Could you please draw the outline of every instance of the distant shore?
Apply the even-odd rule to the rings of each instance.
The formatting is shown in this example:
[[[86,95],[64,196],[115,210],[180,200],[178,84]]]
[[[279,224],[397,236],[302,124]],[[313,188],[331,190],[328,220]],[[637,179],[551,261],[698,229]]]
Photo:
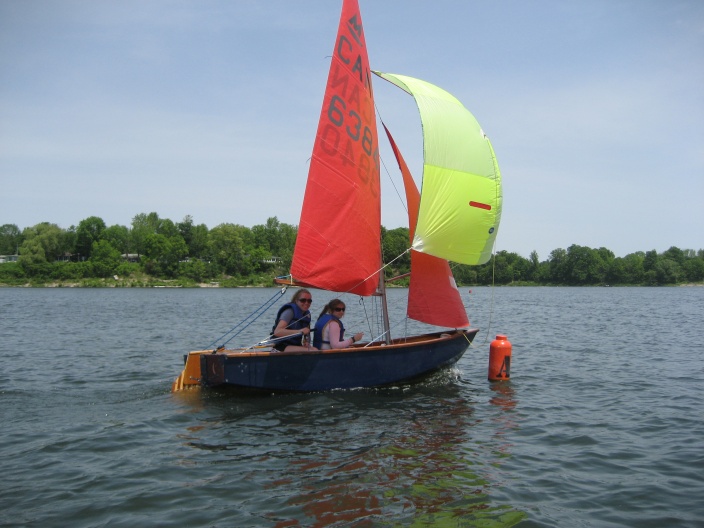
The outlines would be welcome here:
[[[276,288],[281,286],[268,282],[253,282],[249,279],[242,280],[232,279],[226,279],[222,281],[198,282],[183,280],[134,279],[106,278],[104,279],[85,279],[77,281],[55,281],[37,282],[31,281],[16,284],[0,283],[0,288]],[[495,284],[496,287],[587,287],[595,288],[602,287],[703,287],[704,283],[686,283],[657,286],[635,285],[630,284],[622,285],[577,285],[557,284],[551,285],[523,282],[506,284]],[[460,285],[459,289],[483,287],[491,287],[491,285],[478,285]],[[408,287],[407,286],[387,285],[388,288]]]

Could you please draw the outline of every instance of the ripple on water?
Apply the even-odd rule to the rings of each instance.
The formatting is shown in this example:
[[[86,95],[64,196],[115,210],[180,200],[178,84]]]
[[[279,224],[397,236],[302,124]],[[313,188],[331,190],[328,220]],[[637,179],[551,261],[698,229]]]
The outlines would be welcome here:
[[[496,289],[476,288],[468,299],[472,320],[491,341],[494,333],[506,333],[514,344],[511,383],[486,383],[488,342],[480,338],[456,367],[423,384],[372,391],[361,390],[299,395],[247,395],[213,391],[170,394],[170,383],[182,366],[182,353],[207,345],[243,311],[271,296],[273,290],[167,291],[4,291],[0,311],[4,376],[0,380],[0,408],[5,426],[0,442],[3,488],[0,498],[0,524],[96,526],[187,525],[192,526],[383,525],[610,526],[695,526],[704,516],[698,497],[704,494],[701,409],[704,402],[704,338],[698,324],[704,317],[704,295],[691,289],[546,288]]]

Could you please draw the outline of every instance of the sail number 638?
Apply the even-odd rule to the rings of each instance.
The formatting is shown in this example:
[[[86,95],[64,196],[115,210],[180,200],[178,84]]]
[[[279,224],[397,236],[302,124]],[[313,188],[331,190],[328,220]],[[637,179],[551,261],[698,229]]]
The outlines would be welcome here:
[[[346,104],[344,100],[335,94],[331,100],[328,110],[328,117],[335,126],[340,127],[345,123],[345,118]],[[362,118],[355,110],[349,110],[346,115],[351,118],[352,122],[349,121],[345,128],[349,137],[354,141],[359,141],[362,128]],[[372,156],[372,141],[373,143],[372,133],[369,127],[365,125],[363,130],[362,139],[362,147],[364,151],[368,156]]]

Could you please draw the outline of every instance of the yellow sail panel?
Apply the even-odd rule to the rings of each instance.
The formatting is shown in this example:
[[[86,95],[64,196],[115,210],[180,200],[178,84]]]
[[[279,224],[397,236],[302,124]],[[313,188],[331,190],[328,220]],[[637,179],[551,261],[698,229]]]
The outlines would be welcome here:
[[[423,126],[424,152],[424,166],[420,208],[413,245],[415,250],[453,261],[468,264],[483,264],[490,258],[494,240],[498,232],[502,201],[500,171],[490,142],[474,117],[454,96],[433,84],[407,76],[374,72],[379,76],[400,87],[415,97]]]
[[[456,262],[468,264],[482,264],[490,259],[497,223],[496,213],[499,209],[496,198],[496,189],[493,181],[485,177],[478,175],[424,164],[423,188],[418,222],[412,246],[415,250]]]

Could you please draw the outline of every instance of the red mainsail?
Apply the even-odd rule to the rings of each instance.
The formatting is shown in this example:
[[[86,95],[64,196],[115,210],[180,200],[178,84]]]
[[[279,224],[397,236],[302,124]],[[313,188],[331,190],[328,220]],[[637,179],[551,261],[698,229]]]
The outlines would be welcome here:
[[[378,273],[381,266],[380,226],[381,218],[378,141],[368,58],[361,17],[357,0],[345,0],[343,6],[310,166],[291,269],[291,274],[296,281],[321,289],[367,295],[375,293],[379,280]]]
[[[443,259],[427,254],[411,250],[411,273],[407,314],[411,318],[428,324],[458,328],[469,327],[465,309],[448,262]],[[420,194],[409,170],[399,150],[388,129],[384,126],[386,133],[402,174],[407,201],[410,231],[410,241],[413,240],[420,201]]]

